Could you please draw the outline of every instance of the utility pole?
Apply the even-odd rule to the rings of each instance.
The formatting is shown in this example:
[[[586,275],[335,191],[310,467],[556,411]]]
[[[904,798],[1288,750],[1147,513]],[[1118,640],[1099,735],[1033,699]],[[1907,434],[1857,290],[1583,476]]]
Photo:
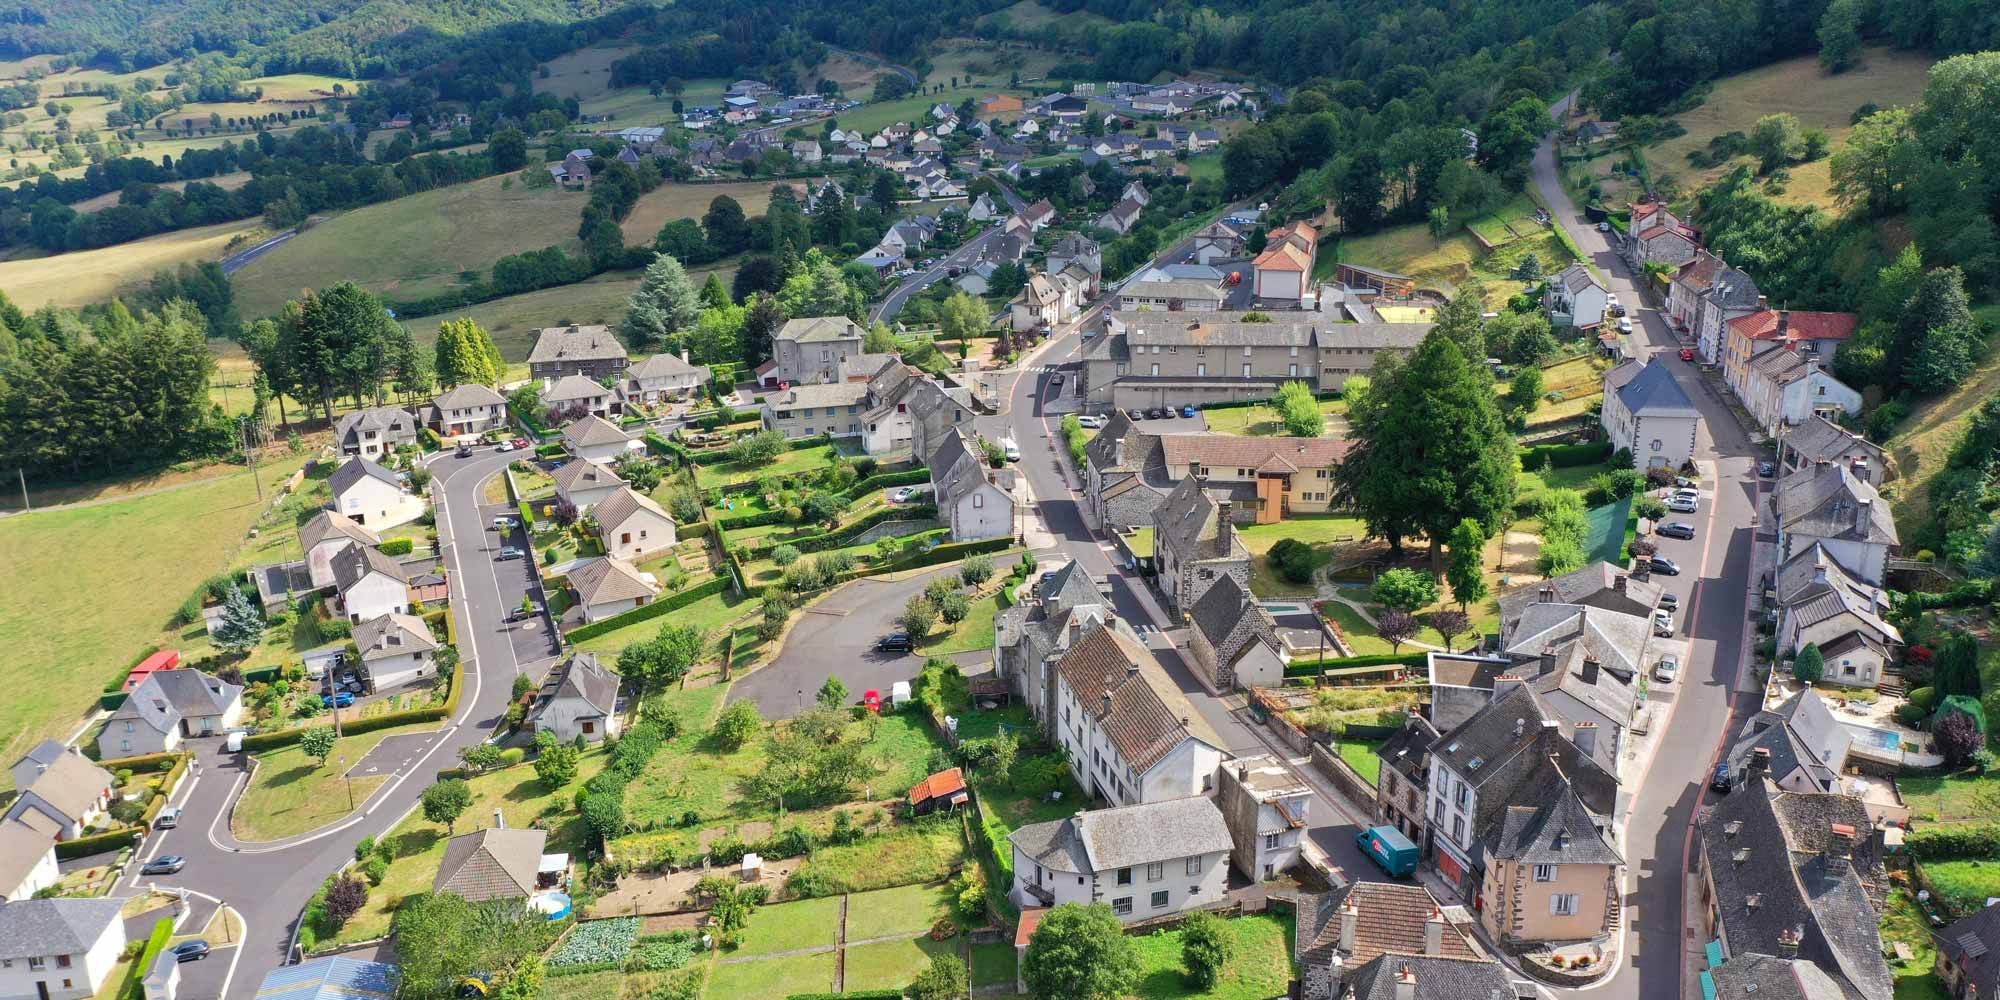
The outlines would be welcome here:
[[[17,468],[17,475],[19,479],[23,505],[23,512],[29,512],[32,510],[26,485],[24,468]]]
[[[247,463],[251,469],[259,503],[264,499],[261,486],[261,478],[258,471],[256,451],[250,443],[250,426],[248,421],[239,422],[239,436],[243,452]]]

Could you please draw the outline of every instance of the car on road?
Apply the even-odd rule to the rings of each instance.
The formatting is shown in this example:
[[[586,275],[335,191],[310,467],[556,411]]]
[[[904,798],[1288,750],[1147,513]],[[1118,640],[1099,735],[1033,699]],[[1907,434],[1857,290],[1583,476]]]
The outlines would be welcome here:
[[[1062,388],[1066,380],[1066,376],[1059,372],[1052,375],[1048,380],[1047,385],[1050,393],[1059,395]]]
[[[155,821],[154,825],[156,829],[172,829],[178,826],[178,822],[182,814],[181,808],[176,807],[167,807],[160,812]]]
[[[1180,411],[1180,416],[1184,418],[1193,418],[1196,414],[1196,408],[1191,405],[1184,405]]]
[[[1669,522],[1659,526],[1655,529],[1657,534],[1671,538],[1686,540],[1695,538],[1695,531],[1694,526],[1686,522]]]
[[[499,551],[496,558],[502,561],[520,558],[524,555],[523,549],[513,546],[503,546]]]
[[[1672,559],[1656,555],[1651,557],[1648,562],[1649,572],[1656,575],[1677,576],[1681,574],[1681,569]]]
[[[141,875],[169,875],[178,873],[185,867],[186,861],[184,857],[179,855],[169,855],[159,857],[145,863],[141,870]]]
[[[1007,461],[1014,462],[1020,461],[1022,453],[1016,441],[1010,437],[1003,437],[999,443],[1002,451]]]
[[[910,486],[901,488],[892,493],[890,498],[892,502],[900,504],[918,500],[929,493],[930,488],[926,486]]]
[[[1664,683],[1672,683],[1677,679],[1679,667],[1676,657],[1671,656],[1665,656],[1657,663],[1653,672],[1655,680]]]
[[[1693,497],[1681,495],[1676,495],[1667,499],[1665,506],[1670,512],[1691,514],[1698,512],[1698,501]]]
[[[1669,591],[1666,591],[1661,594],[1658,602],[1660,607],[1672,611],[1678,611],[1679,599],[1677,595]]]
[[[208,941],[200,939],[196,939],[183,942],[173,947],[172,951],[177,963],[182,963],[204,959],[209,956],[212,948]]]
[[[1692,362],[1695,358],[1695,353],[1693,349],[1684,347],[1680,349],[1678,353],[1681,361],[1688,362]]]
[[[514,444],[510,441],[503,440],[494,448],[495,452],[508,452],[514,449]]]
[[[494,517],[492,524],[494,530],[504,533],[510,532],[516,528],[519,523],[516,517],[506,515]]]
[[[1106,423],[1106,418],[1099,416],[1086,414],[1077,417],[1078,425],[1085,428],[1096,429],[1104,427]]]
[[[1757,475],[1761,478],[1774,478],[1777,472],[1777,468],[1773,462],[1767,461],[1760,461],[1757,466]]]
[[[1713,771],[1709,784],[1711,790],[1726,794],[1733,790],[1734,778],[1728,762],[1718,762]]]
[[[321,699],[323,707],[332,708],[343,708],[351,706],[354,702],[353,694],[345,691],[341,691],[332,694],[322,695]]]
[[[892,633],[878,640],[876,647],[879,652],[909,652],[913,650],[913,645],[910,635],[903,633]]]
[[[454,453],[456,458],[466,458],[471,457],[474,453],[472,447],[468,444],[461,444]]]
[[[528,438],[522,437],[516,437],[510,442],[515,450],[525,450],[531,448],[532,444]]]
[[[1675,630],[1675,622],[1673,612],[1663,609],[1656,609],[1651,618],[1654,635],[1663,637],[1672,636]]]
[[[1633,325],[1629,316],[1618,318],[1617,327],[1620,333],[1629,334],[1633,331]]]

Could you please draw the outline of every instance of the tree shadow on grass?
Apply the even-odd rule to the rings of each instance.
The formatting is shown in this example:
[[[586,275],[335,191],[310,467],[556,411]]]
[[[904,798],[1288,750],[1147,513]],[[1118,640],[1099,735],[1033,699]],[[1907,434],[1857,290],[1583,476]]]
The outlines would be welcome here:
[[[398,834],[389,839],[389,845],[394,857],[400,859],[419,855],[431,849],[445,836],[444,831],[433,829],[415,829]]]

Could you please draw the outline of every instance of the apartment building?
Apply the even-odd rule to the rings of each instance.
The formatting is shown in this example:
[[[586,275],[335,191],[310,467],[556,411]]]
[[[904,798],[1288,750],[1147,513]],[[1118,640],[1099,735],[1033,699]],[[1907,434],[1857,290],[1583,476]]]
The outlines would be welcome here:
[[[1386,323],[1373,316],[1358,320],[1330,296],[1322,295],[1317,310],[1270,314],[1267,321],[1247,321],[1248,313],[1228,310],[1195,314],[1140,310],[1107,312],[1104,335],[1092,338],[1085,350],[1085,399],[1092,407],[1125,409],[1271,398],[1286,381],[1304,380],[1320,391],[1335,391],[1352,375],[1369,373],[1384,353],[1409,354],[1431,328],[1429,323]]]

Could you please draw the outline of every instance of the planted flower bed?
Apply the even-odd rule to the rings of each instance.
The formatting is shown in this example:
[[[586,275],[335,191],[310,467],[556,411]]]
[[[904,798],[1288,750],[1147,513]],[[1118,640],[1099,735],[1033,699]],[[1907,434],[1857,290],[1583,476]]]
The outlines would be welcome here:
[[[621,917],[582,923],[564,938],[547,963],[551,973],[561,970],[572,973],[618,967],[623,964],[641,927],[641,919],[633,917]]]

